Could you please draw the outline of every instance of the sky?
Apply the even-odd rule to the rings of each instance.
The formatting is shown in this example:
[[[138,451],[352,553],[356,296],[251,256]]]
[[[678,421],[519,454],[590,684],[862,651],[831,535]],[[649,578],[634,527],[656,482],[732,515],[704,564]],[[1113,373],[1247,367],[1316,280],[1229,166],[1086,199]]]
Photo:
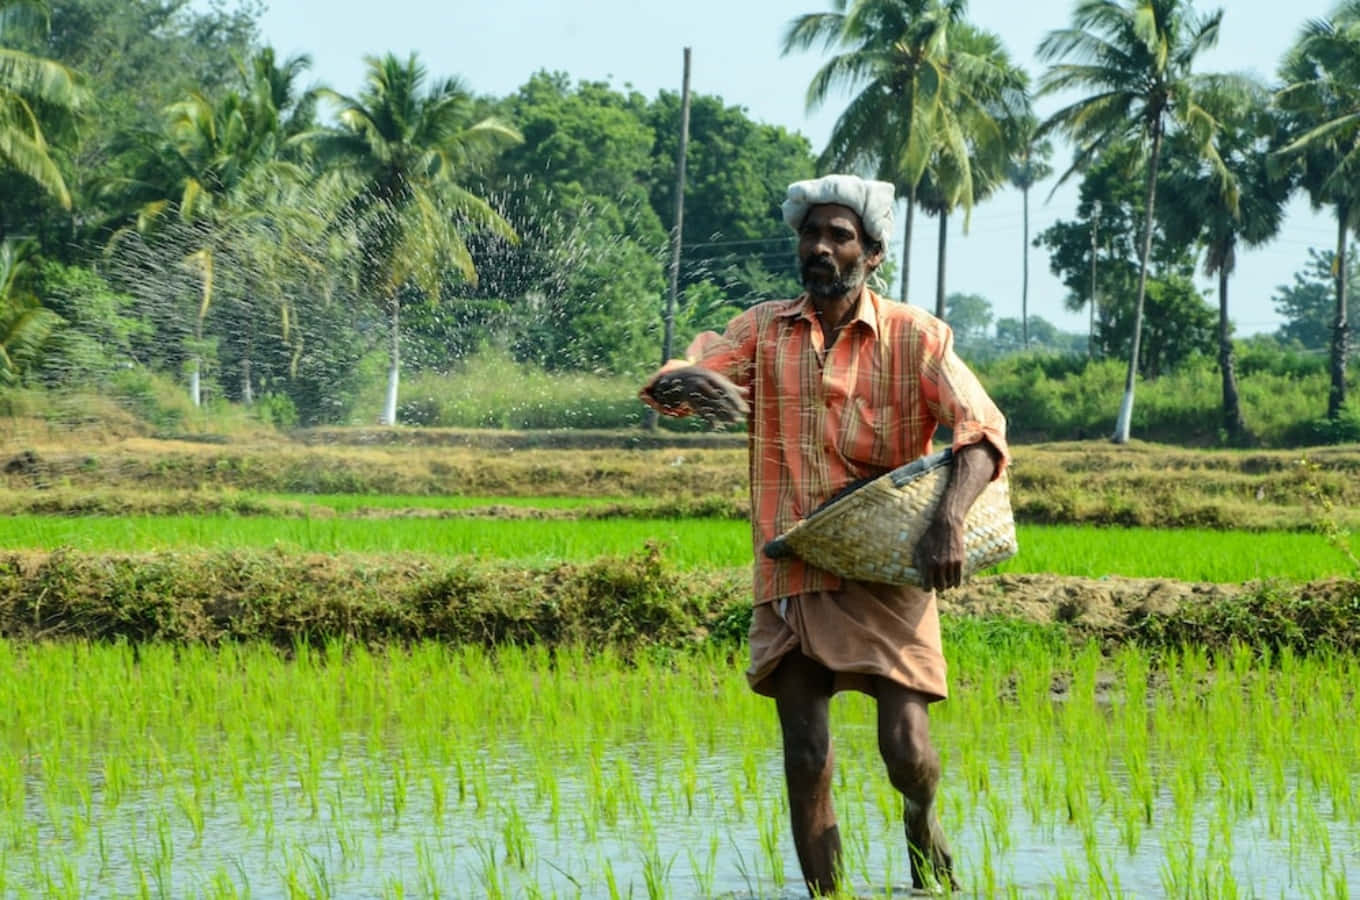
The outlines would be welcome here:
[[[654,97],[661,90],[680,91],[684,46],[692,47],[691,89],[744,108],[751,118],[804,134],[820,152],[848,96],[833,96],[823,108],[809,112],[803,103],[808,82],[827,57],[818,50],[781,57],[780,44],[786,25],[798,14],[831,9],[830,0],[818,4],[787,0],[689,0],[665,4],[650,0],[384,0],[271,0],[261,20],[262,39],[283,54],[308,53],[314,79],[347,94],[360,90],[366,54],[416,52],[434,76],[458,75],[475,93],[502,96],[517,90],[536,70],[562,71],[574,80],[601,80]],[[996,317],[1019,316],[1021,300],[1022,203],[1019,190],[1009,189],[974,208],[966,235],[960,215],[952,219],[948,241],[947,291],[981,294],[992,303]],[[1292,203],[1280,237],[1264,248],[1241,251],[1229,298],[1239,335],[1273,331],[1281,321],[1270,299],[1308,260],[1308,247],[1334,248],[1336,228],[1326,212],[1314,213],[1302,196]],[[1325,16],[1336,0],[1227,0],[1218,46],[1204,56],[1201,70],[1247,72],[1272,81],[1279,60],[1307,19]],[[1067,25],[1075,0],[971,0],[969,20],[1000,35],[1012,57],[1037,77],[1044,68],[1033,52],[1046,32]],[[1030,310],[1066,330],[1086,332],[1086,315],[1064,310],[1065,287],[1049,272],[1045,251],[1030,248]],[[918,216],[912,251],[910,295],[913,302],[933,304],[936,269],[936,220]],[[1031,237],[1059,219],[1074,218],[1077,179],[1053,192],[1056,176],[1031,191]],[[1060,144],[1053,163],[1059,173],[1070,163],[1070,149]],[[1040,117],[1057,108],[1053,99],[1038,103]],[[900,237],[890,251],[900,259]]]

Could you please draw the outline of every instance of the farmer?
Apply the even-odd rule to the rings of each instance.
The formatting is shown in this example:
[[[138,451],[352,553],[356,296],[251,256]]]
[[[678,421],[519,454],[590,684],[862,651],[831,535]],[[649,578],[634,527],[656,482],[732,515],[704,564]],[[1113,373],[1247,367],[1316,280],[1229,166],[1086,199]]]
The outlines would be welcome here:
[[[795,559],[767,559],[760,549],[850,482],[881,474],[928,453],[938,424],[952,428],[955,461],[943,501],[917,546],[917,567],[931,589],[957,587],[963,570],[963,516],[991,479],[998,478],[1008,461],[1004,418],[953,350],[950,327],[921,309],[886,299],[866,287],[866,279],[883,262],[894,197],[892,185],[848,175],[831,175],[790,185],[782,216],[798,237],[797,255],[805,293],[796,299],[760,303],[731,319],[724,334],[703,333],[691,343],[685,360],[670,361],[642,388],[641,398],[666,415],[698,414],[714,422],[748,422],[752,523],[756,560],[748,680],[754,691],[774,698],[781,727],[794,842],[807,886],[815,894],[831,894],[841,873],[841,841],[830,795],[833,761],[828,715],[830,696],[850,688],[876,698],[879,747],[892,783],[905,797],[904,821],[913,886],[924,888],[930,874],[943,885],[954,886],[951,855],[932,806],[941,767],[928,731],[928,706],[948,695],[934,590],[848,581]]]

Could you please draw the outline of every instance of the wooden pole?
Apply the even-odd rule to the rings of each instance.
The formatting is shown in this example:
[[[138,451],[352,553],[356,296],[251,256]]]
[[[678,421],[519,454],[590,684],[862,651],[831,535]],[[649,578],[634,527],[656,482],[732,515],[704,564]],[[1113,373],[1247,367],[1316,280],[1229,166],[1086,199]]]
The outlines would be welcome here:
[[[685,47],[683,53],[683,72],[680,140],[677,156],[674,214],[674,223],[671,235],[671,257],[669,273],[669,288],[664,317],[664,335],[661,361],[663,365],[673,357],[674,320],[679,288],[679,275],[683,235],[683,223],[687,149],[689,139],[691,48]],[[650,431],[656,427],[658,416],[653,409],[647,419],[647,427]]]
[[[1098,222],[1102,209],[1101,204],[1098,199],[1094,204],[1094,209],[1091,222],[1091,248],[1089,314],[1090,321],[1088,335],[1088,358],[1094,358],[1094,335],[1097,295],[1097,270]]]

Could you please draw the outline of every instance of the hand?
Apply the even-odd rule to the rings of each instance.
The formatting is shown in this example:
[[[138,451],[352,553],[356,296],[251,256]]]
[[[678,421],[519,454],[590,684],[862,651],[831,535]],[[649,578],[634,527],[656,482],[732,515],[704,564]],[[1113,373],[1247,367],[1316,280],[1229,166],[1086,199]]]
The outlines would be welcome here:
[[[963,566],[966,558],[962,523],[945,516],[937,515],[924,533],[916,548],[915,563],[925,588],[940,590],[959,586],[962,582]]]
[[[740,388],[728,379],[710,370],[696,366],[687,366],[666,373],[658,377],[650,389],[651,396],[662,405],[675,409],[687,407],[711,425],[717,427],[743,421],[749,413],[749,407]]]
[[[960,448],[955,452],[949,481],[931,523],[917,545],[915,563],[926,589],[943,589],[957,587],[961,583],[966,556],[963,533],[966,514],[995,473],[1001,458],[1000,453],[988,440]]]

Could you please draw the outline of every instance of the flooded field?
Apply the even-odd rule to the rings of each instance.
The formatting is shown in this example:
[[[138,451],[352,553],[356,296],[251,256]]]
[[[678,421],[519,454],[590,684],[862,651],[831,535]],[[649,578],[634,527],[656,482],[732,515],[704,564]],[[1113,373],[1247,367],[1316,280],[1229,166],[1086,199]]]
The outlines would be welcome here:
[[[386,653],[336,645],[283,655],[266,648],[0,644],[0,691],[5,708],[0,890],[5,896],[790,897],[803,895],[785,813],[778,731],[770,703],[746,691],[739,660],[703,650],[626,661],[609,653],[506,649],[493,654],[432,644]],[[953,838],[965,895],[973,896],[1348,897],[1360,870],[1360,734],[1354,709],[1355,659],[1259,659],[1246,649],[1211,659],[1193,653],[1152,666],[1142,652],[1068,648],[1043,631],[1016,632],[1006,639],[967,625],[952,630],[953,699],[933,709],[934,732],[944,760],[940,816]],[[899,805],[876,756],[871,700],[844,694],[832,706],[839,764],[835,788],[852,883],[866,897],[909,893]]]

